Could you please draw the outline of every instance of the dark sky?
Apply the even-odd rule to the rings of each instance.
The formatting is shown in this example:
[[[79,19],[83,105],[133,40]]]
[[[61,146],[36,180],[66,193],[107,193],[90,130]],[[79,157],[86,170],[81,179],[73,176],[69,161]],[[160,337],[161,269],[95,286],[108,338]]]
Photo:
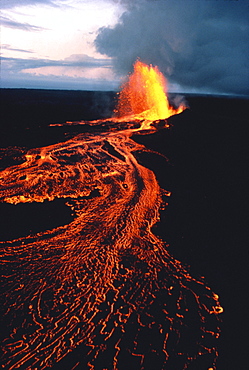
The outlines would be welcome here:
[[[122,1],[127,7],[127,11],[123,13],[117,25],[113,27],[105,27],[100,30],[95,42],[98,51],[113,58],[115,70],[121,74],[126,74],[132,70],[132,65],[138,57],[143,61],[157,65],[170,81],[193,91],[197,89],[213,92],[229,94],[249,94],[249,0],[142,0]]]

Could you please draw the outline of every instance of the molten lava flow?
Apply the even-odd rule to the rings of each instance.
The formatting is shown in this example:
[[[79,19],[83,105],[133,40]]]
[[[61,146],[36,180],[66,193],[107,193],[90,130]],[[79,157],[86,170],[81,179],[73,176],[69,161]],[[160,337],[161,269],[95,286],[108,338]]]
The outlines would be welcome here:
[[[176,109],[170,106],[165,90],[166,88],[166,80],[157,67],[154,68],[145,64],[140,61],[137,61],[134,66],[134,71],[127,82],[123,86],[122,92],[120,92],[118,105],[116,111],[116,116],[120,118],[131,116],[138,119],[143,119],[151,121],[166,119],[173,115],[180,113],[186,108],[182,105]]]
[[[68,199],[68,205],[74,214],[74,219],[70,224],[7,242],[1,242],[1,253],[3,269],[2,295],[3,299],[1,306],[5,325],[2,360],[6,369],[46,369],[58,365],[60,369],[89,369],[104,370],[149,369],[162,370],[188,369],[193,363],[196,368],[215,368],[217,353],[215,342],[219,336],[218,316],[222,311],[218,298],[202,279],[194,279],[181,264],[168,253],[166,243],[152,233],[152,226],[159,221],[159,212],[166,204],[166,198],[170,193],[160,188],[154,173],[137,162],[134,152],[146,149],[132,140],[131,135],[142,128],[118,118],[112,124],[111,120],[95,122],[95,132],[80,134],[66,142],[28,151],[24,163],[4,169],[1,173],[0,199],[7,203],[40,202],[63,197]],[[127,113],[121,98],[129,102],[127,114],[145,117],[149,120],[165,118],[165,97],[159,88],[158,96],[162,98],[160,108],[156,108],[156,81],[162,79],[157,71],[138,62],[135,66],[136,70],[120,95],[117,115]],[[139,96],[130,88],[139,85]]]

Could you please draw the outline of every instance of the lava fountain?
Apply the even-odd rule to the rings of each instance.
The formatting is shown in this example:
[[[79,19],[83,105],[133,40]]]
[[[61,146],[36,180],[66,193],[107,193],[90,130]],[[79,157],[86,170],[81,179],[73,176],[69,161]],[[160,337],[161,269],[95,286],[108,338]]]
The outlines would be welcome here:
[[[119,97],[117,108],[115,111],[117,117],[127,119],[128,117],[136,119],[143,119],[151,122],[162,119],[166,119],[173,115],[180,113],[185,109],[185,106],[181,105],[176,109],[170,106],[165,90],[166,88],[166,80],[162,73],[158,69],[157,67],[148,66],[140,61],[137,61],[134,66],[134,71],[131,75],[126,83],[122,87]]]
[[[52,201],[56,198],[65,198],[74,215],[73,221],[67,225],[6,242],[1,242],[2,284],[2,300],[1,307],[4,323],[3,354],[2,361],[6,369],[91,369],[102,370],[153,369],[157,370],[206,369],[215,369],[218,354],[216,342],[220,332],[218,315],[223,311],[218,299],[202,278],[196,279],[168,252],[166,243],[153,234],[152,227],[160,218],[159,211],[167,205],[167,197],[171,194],[160,187],[153,172],[137,162],[135,152],[147,149],[132,140],[132,133],[157,131],[154,121],[164,119],[183,110],[183,106],[176,109],[170,107],[164,89],[164,78],[157,69],[138,61],[134,67],[134,72],[123,86],[113,119],[86,122],[94,127],[93,131],[78,135],[65,142],[27,151],[24,163],[7,168],[1,172],[1,201],[11,203]],[[76,124],[87,124],[83,121]]]

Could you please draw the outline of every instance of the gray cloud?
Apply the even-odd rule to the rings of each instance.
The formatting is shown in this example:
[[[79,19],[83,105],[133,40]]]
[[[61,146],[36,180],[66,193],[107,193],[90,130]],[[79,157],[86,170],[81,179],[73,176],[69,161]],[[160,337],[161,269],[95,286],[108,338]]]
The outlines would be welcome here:
[[[1,47],[2,50],[14,51],[18,52],[27,53],[33,53],[33,51],[29,50],[21,49],[17,48],[13,48],[8,44],[2,44]]]
[[[1,88],[14,88],[45,89],[52,89],[75,90],[90,90],[97,91],[95,90],[112,91],[118,88],[118,83],[115,81],[109,81],[100,79],[98,80],[94,80],[86,78],[72,78],[65,76],[61,76],[58,80],[57,76],[50,75],[48,76],[38,76],[34,77],[28,74],[15,74],[10,77],[6,78],[1,78]]]
[[[7,73],[11,72],[15,73],[29,69],[34,69],[44,67],[58,67],[93,68],[101,67],[104,68],[111,68],[112,64],[110,59],[104,59],[106,58],[100,59],[94,58],[83,54],[75,54],[63,60],[56,60],[44,59],[32,58],[28,59],[20,58],[1,57],[2,63],[2,71]]]
[[[118,24],[113,28],[101,28],[95,42],[98,51],[112,57],[115,69],[120,74],[126,74],[132,70],[132,65],[138,57],[143,61],[157,65],[171,82],[175,82],[186,88],[200,89],[212,92],[239,94],[249,94],[249,71],[248,67],[249,53],[249,24],[248,20],[249,4],[247,0],[230,1],[222,0],[163,0],[139,0],[135,1],[123,0],[119,1],[127,6],[127,11],[121,17]]]
[[[51,72],[47,75],[40,75],[38,69],[38,74],[27,73],[27,69],[37,69],[43,67],[59,67],[80,69],[85,68],[112,68],[112,63],[110,59],[98,59],[82,54],[76,54],[62,60],[54,60],[33,58],[28,59],[20,58],[13,58],[1,57],[1,86],[7,88],[17,88],[21,87],[28,88],[73,89],[80,90],[84,89],[89,90],[115,90],[118,86],[118,81],[111,81],[103,79],[91,79],[83,77],[73,77],[67,76],[64,72],[59,78]]]
[[[18,30],[29,31],[40,31],[45,30],[45,28],[36,26],[31,24],[18,22],[6,17],[1,16],[0,18],[2,26],[9,28],[20,29]]]

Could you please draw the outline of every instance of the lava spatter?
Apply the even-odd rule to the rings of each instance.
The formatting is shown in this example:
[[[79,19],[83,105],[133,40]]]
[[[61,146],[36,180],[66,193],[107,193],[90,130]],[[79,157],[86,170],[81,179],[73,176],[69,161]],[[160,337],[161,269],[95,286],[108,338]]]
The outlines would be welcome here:
[[[135,152],[146,148],[132,140],[133,133],[141,130],[156,131],[156,126],[151,126],[152,121],[168,118],[163,114],[154,117],[157,93],[150,78],[145,78],[141,73],[158,74],[158,70],[137,62],[135,70],[119,96],[123,103],[119,101],[114,118],[107,121],[93,121],[92,125],[101,125],[101,130],[91,133],[80,134],[66,142],[28,151],[25,162],[8,168],[1,172],[1,182],[0,197],[3,202],[14,203],[52,201],[56,198],[65,198],[74,215],[73,221],[66,225],[25,237],[1,243],[2,277],[2,310],[6,330],[3,334],[3,363],[5,369],[45,369],[57,366],[67,369],[108,369],[112,370],[143,369],[180,369],[203,368],[203,363],[214,369],[218,354],[216,343],[220,333],[218,315],[222,312],[218,295],[213,293],[203,279],[196,279],[175,259],[168,252],[166,243],[152,233],[152,227],[160,218],[160,209],[166,205],[166,197],[171,194],[160,187],[153,172],[137,162]],[[128,99],[129,103],[125,114],[122,106]],[[163,81],[159,73],[158,81],[163,90]],[[69,365],[70,353],[76,353]],[[137,94],[139,103],[133,102]],[[129,98],[130,90],[134,96]]]

